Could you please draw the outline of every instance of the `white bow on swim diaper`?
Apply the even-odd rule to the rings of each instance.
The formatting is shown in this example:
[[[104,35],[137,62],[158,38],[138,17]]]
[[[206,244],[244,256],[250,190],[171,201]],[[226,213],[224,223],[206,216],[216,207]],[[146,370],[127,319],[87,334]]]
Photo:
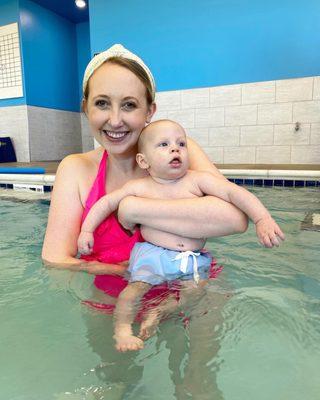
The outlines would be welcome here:
[[[187,271],[188,262],[189,256],[192,256],[193,260],[193,275],[194,281],[198,284],[200,277],[198,271],[198,267],[197,258],[200,254],[198,251],[198,253],[191,251],[183,251],[185,252],[181,252],[178,254],[176,256],[173,260],[181,260],[180,269],[181,273],[186,273]]]

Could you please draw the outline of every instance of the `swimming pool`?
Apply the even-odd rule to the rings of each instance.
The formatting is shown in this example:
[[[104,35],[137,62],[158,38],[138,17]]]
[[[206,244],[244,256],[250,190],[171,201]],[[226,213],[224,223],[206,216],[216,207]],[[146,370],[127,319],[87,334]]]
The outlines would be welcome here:
[[[91,275],[44,269],[39,259],[48,210],[48,203],[0,200],[1,229],[0,234],[1,264],[0,275],[0,332],[1,354],[0,379],[0,399],[11,400],[136,399],[159,399],[294,400],[318,400],[320,391],[319,371],[320,359],[320,286],[319,246],[320,232],[300,229],[307,212],[320,213],[320,188],[249,188],[254,192],[269,208],[286,233],[287,241],[278,249],[267,250],[258,245],[252,224],[246,234],[210,240],[209,246],[225,270],[208,288],[208,295],[190,309],[191,323],[186,327],[178,316],[162,323],[157,335],[148,341],[144,350],[138,353],[120,354],[113,350],[111,318],[81,305],[80,299],[92,298]]]

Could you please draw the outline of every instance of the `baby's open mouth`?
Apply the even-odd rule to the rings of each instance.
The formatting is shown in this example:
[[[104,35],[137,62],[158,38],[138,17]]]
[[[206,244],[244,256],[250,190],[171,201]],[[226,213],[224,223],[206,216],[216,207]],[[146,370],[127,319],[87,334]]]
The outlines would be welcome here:
[[[181,157],[177,157],[173,158],[170,162],[170,165],[175,166],[180,166],[182,162],[180,158]]]

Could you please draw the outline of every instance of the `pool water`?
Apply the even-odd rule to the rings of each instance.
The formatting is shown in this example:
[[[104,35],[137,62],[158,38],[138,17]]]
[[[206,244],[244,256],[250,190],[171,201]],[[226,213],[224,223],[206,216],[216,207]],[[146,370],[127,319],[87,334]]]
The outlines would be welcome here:
[[[265,249],[258,244],[252,223],[245,234],[210,240],[208,245],[224,268],[218,279],[211,281],[205,297],[189,306],[185,313],[191,319],[186,321],[179,314],[162,323],[156,335],[147,341],[144,349],[138,353],[120,354],[113,349],[111,317],[90,309],[81,303],[81,299],[93,298],[92,277],[86,274],[44,268],[39,260],[49,205],[38,202],[15,202],[1,199],[0,206],[1,229],[0,236],[1,266],[0,271],[0,356],[0,399],[9,400],[142,399],[283,400],[318,400],[320,391],[319,369],[320,363],[320,232],[301,230],[301,224],[307,212],[320,212],[320,189],[250,188],[267,206],[286,234],[286,242],[278,249]]]

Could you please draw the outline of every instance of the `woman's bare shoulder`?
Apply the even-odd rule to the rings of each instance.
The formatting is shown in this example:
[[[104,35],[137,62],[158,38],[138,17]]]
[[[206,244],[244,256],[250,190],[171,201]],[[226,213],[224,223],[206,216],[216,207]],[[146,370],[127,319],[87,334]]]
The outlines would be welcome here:
[[[73,174],[74,177],[86,175],[90,175],[92,173],[96,172],[98,166],[102,156],[102,149],[98,149],[94,150],[84,153],[72,154],[65,157],[60,163],[57,172],[57,176],[62,175],[66,175]]]

